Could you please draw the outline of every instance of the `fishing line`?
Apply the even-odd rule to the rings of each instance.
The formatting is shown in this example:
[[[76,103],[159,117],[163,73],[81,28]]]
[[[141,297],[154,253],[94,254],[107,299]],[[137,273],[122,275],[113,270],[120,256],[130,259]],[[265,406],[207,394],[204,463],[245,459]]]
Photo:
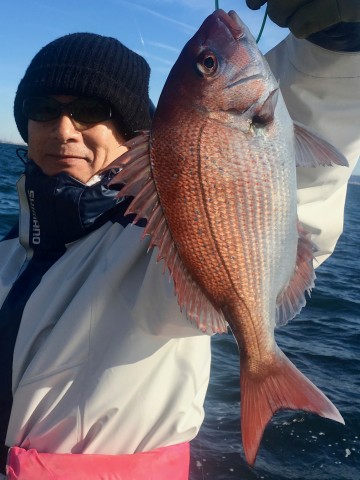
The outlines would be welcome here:
[[[264,16],[260,30],[256,40],[256,43],[259,43],[260,40],[264,29],[267,18],[268,9],[267,6],[265,12]],[[215,0],[215,10],[219,9],[219,0]]]
[[[264,16],[260,30],[258,36],[256,40],[256,42],[257,44],[260,40],[264,29],[268,14],[268,8],[267,6],[265,12]]]

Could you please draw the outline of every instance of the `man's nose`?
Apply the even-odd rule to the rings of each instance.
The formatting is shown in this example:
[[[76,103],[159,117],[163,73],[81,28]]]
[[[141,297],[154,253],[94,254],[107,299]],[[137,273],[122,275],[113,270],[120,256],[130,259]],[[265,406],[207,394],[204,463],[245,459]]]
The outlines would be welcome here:
[[[53,133],[54,137],[59,138],[64,141],[68,141],[72,139],[76,140],[80,134],[79,130],[76,125],[72,118],[67,114],[63,113],[54,122],[53,129]]]

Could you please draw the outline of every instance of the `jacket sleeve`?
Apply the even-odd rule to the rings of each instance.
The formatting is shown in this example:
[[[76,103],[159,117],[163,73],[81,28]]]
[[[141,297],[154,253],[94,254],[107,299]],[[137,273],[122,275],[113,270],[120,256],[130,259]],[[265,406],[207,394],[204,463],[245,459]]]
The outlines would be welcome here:
[[[318,248],[315,265],[316,267],[332,254],[343,228],[344,208],[348,181],[360,155],[360,133],[359,128],[360,100],[360,52],[347,53],[330,51],[304,40],[296,39],[293,35],[289,36],[269,52],[266,57],[274,74],[278,81],[292,119],[310,127],[341,151],[349,161],[349,168],[340,166],[309,168],[298,168],[298,212],[301,223],[313,234],[313,240]]]

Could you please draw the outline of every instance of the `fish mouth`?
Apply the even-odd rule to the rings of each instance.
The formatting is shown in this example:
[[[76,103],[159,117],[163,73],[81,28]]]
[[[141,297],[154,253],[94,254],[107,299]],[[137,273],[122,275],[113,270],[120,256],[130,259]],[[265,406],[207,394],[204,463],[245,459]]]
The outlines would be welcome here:
[[[239,40],[245,36],[245,31],[244,26],[241,20],[235,11],[232,10],[227,13],[222,10],[218,10],[218,16],[220,20],[224,23],[232,35],[235,40]]]
[[[217,10],[219,19],[226,27],[233,37],[236,42],[246,37],[248,32],[245,24],[241,20],[237,13],[233,10],[231,10],[227,13],[222,10]],[[232,88],[244,83],[254,80],[262,79],[261,73],[257,71],[253,73],[253,69],[246,66],[237,73],[242,77],[236,79],[232,82],[227,84],[224,88],[228,89]],[[247,72],[249,75],[244,76]]]

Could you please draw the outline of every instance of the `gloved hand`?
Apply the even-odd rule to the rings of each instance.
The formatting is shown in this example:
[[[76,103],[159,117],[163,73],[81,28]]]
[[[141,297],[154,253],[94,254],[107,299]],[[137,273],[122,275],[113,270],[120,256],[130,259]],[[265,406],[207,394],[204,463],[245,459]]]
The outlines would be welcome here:
[[[267,3],[269,18],[281,27],[288,27],[293,34],[299,38],[305,38],[312,42],[331,50],[344,51],[360,51],[360,0],[246,0],[248,7],[255,10]]]

